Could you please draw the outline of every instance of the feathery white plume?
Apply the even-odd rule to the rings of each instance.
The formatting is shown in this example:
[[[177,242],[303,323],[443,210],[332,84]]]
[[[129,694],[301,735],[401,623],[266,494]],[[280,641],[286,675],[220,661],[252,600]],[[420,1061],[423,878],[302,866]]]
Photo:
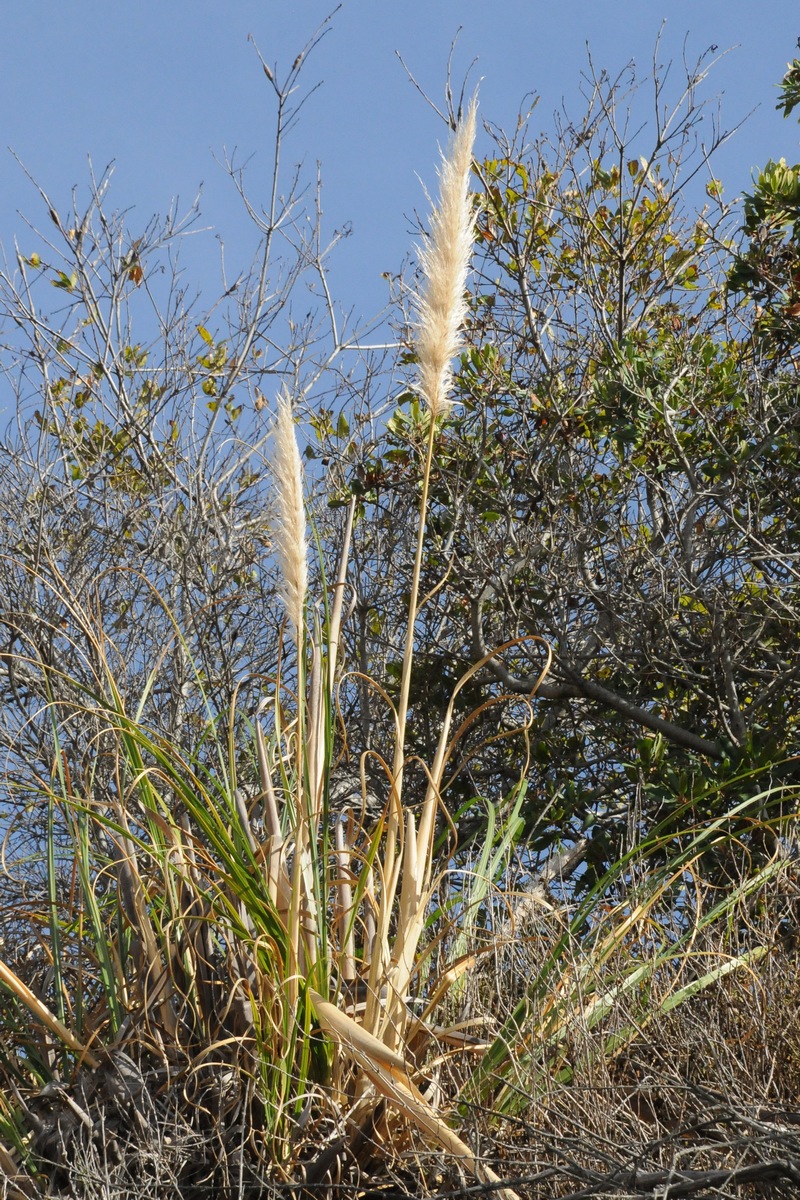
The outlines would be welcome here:
[[[454,136],[448,154],[442,156],[439,203],[431,215],[429,241],[419,250],[424,282],[417,304],[414,341],[418,359],[418,388],[434,417],[439,414],[447,403],[452,379],[451,361],[461,346],[461,329],[466,315],[465,288],[474,234],[474,216],[470,197],[469,182],[475,133],[477,101],[474,97]]]
[[[296,437],[290,398],[285,390],[278,395],[276,420],[273,427],[274,453],[272,468],[274,483],[274,547],[281,575],[279,591],[295,634],[296,646],[300,647],[302,637],[304,604],[308,581],[306,523],[303,493],[303,478],[302,465]]]

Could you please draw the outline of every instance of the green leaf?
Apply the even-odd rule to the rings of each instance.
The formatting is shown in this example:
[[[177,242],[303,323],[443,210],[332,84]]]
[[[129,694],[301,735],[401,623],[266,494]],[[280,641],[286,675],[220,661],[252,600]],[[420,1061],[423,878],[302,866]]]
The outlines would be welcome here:
[[[68,291],[72,291],[77,283],[77,276],[74,272],[68,275],[66,272],[58,271],[58,278],[51,281],[53,286]]]

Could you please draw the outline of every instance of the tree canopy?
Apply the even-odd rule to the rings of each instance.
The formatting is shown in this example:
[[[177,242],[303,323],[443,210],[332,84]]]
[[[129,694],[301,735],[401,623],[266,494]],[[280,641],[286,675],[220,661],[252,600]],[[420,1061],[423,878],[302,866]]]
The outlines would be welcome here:
[[[712,158],[723,135],[699,145],[701,67],[672,107],[655,80],[656,128],[635,135],[619,99],[625,81],[595,76],[580,120],[562,120],[553,138],[531,140],[530,125],[521,119],[512,137],[495,132],[496,151],[475,164],[478,241],[466,348],[457,377],[457,407],[438,435],[426,575],[431,594],[417,659],[420,750],[427,752],[445,696],[462,671],[500,646],[464,699],[503,693],[530,698],[528,820],[533,842],[544,854],[593,830],[585,849],[601,867],[620,838],[632,837],[715,780],[731,780],[715,803],[731,804],[739,779],[761,772],[783,781],[795,777],[798,707],[796,582],[798,560],[796,314],[799,168],[769,162],[741,208],[726,201]],[[340,496],[357,496],[362,514],[353,660],[391,680],[399,658],[390,627],[376,616],[391,583],[401,597],[408,550],[400,532],[414,499],[427,418],[408,392],[373,440],[331,433],[323,452],[337,461]],[[465,803],[514,776],[520,748],[490,741],[471,758],[457,795]],[[784,79],[781,107],[790,114],[797,64]],[[362,709],[364,744],[381,733]]]

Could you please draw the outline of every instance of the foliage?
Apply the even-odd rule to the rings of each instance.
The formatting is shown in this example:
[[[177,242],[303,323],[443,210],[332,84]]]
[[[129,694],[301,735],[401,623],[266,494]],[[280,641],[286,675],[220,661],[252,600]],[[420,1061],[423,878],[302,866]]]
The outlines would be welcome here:
[[[508,645],[474,681],[484,695],[530,694],[544,663],[543,644],[553,649],[553,668],[535,693],[527,823],[531,844],[543,859],[583,840],[581,888],[600,878],[626,845],[653,830],[668,806],[705,790],[711,781],[784,762],[782,778],[794,778],[798,703],[795,654],[798,511],[793,481],[797,452],[796,382],[785,339],[763,340],[764,313],[731,287],[736,210],[724,203],[722,186],[702,161],[690,154],[703,108],[696,96],[708,64],[699,64],[676,105],[667,106],[660,78],[654,81],[657,124],[648,143],[632,136],[621,98],[625,82],[593,75],[584,117],[559,126],[557,139],[532,142],[522,119],[511,137],[496,133],[496,151],[476,164],[478,251],[467,342],[457,380],[460,405],[442,433],[431,483],[430,534],[424,570],[431,595],[418,662],[421,752],[426,754],[446,680],[495,646]],[[367,454],[332,438],[328,453],[339,454],[341,495],[350,491],[364,506],[365,561],[374,562],[381,536],[382,566],[364,570],[352,653],[391,682],[396,658],[389,622],[372,616],[405,553],[399,530],[415,494],[424,431],[419,410],[403,395],[382,436],[369,442],[369,488],[358,464]],[[512,767],[501,742],[464,764],[462,800],[486,793]],[[383,732],[360,698],[359,725],[378,744]],[[686,200],[705,175],[704,200],[696,212]],[[737,801],[720,791],[720,808]]]
[[[732,291],[745,293],[757,305],[754,332],[761,350],[767,358],[781,358],[792,354],[797,342],[797,324],[800,313],[800,266],[798,262],[798,244],[800,240],[800,165],[790,166],[782,159],[777,162],[771,161],[756,175],[754,193],[745,196],[743,231],[748,241],[747,250],[738,254],[729,274],[729,286]],[[800,60],[796,59],[789,65],[781,85],[782,98],[776,106],[788,118],[800,101]]]

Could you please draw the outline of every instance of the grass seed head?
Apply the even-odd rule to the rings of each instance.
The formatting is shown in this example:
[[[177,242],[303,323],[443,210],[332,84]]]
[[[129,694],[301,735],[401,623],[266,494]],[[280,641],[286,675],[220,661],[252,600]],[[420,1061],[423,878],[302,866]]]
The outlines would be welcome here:
[[[302,464],[296,437],[290,398],[284,390],[278,397],[276,418],[273,430],[274,445],[273,472],[275,493],[274,500],[274,547],[281,575],[279,590],[295,635],[296,643],[299,647],[302,637],[304,605],[308,582],[307,547]]]
[[[469,186],[476,121],[477,102],[474,97],[455,133],[448,153],[444,155],[439,173],[440,189],[439,202],[432,212],[429,241],[420,249],[420,262],[424,280],[417,303],[414,341],[418,359],[418,387],[434,418],[445,409],[452,380],[451,361],[461,346],[461,331],[466,314],[465,290],[474,233],[474,217]]]

